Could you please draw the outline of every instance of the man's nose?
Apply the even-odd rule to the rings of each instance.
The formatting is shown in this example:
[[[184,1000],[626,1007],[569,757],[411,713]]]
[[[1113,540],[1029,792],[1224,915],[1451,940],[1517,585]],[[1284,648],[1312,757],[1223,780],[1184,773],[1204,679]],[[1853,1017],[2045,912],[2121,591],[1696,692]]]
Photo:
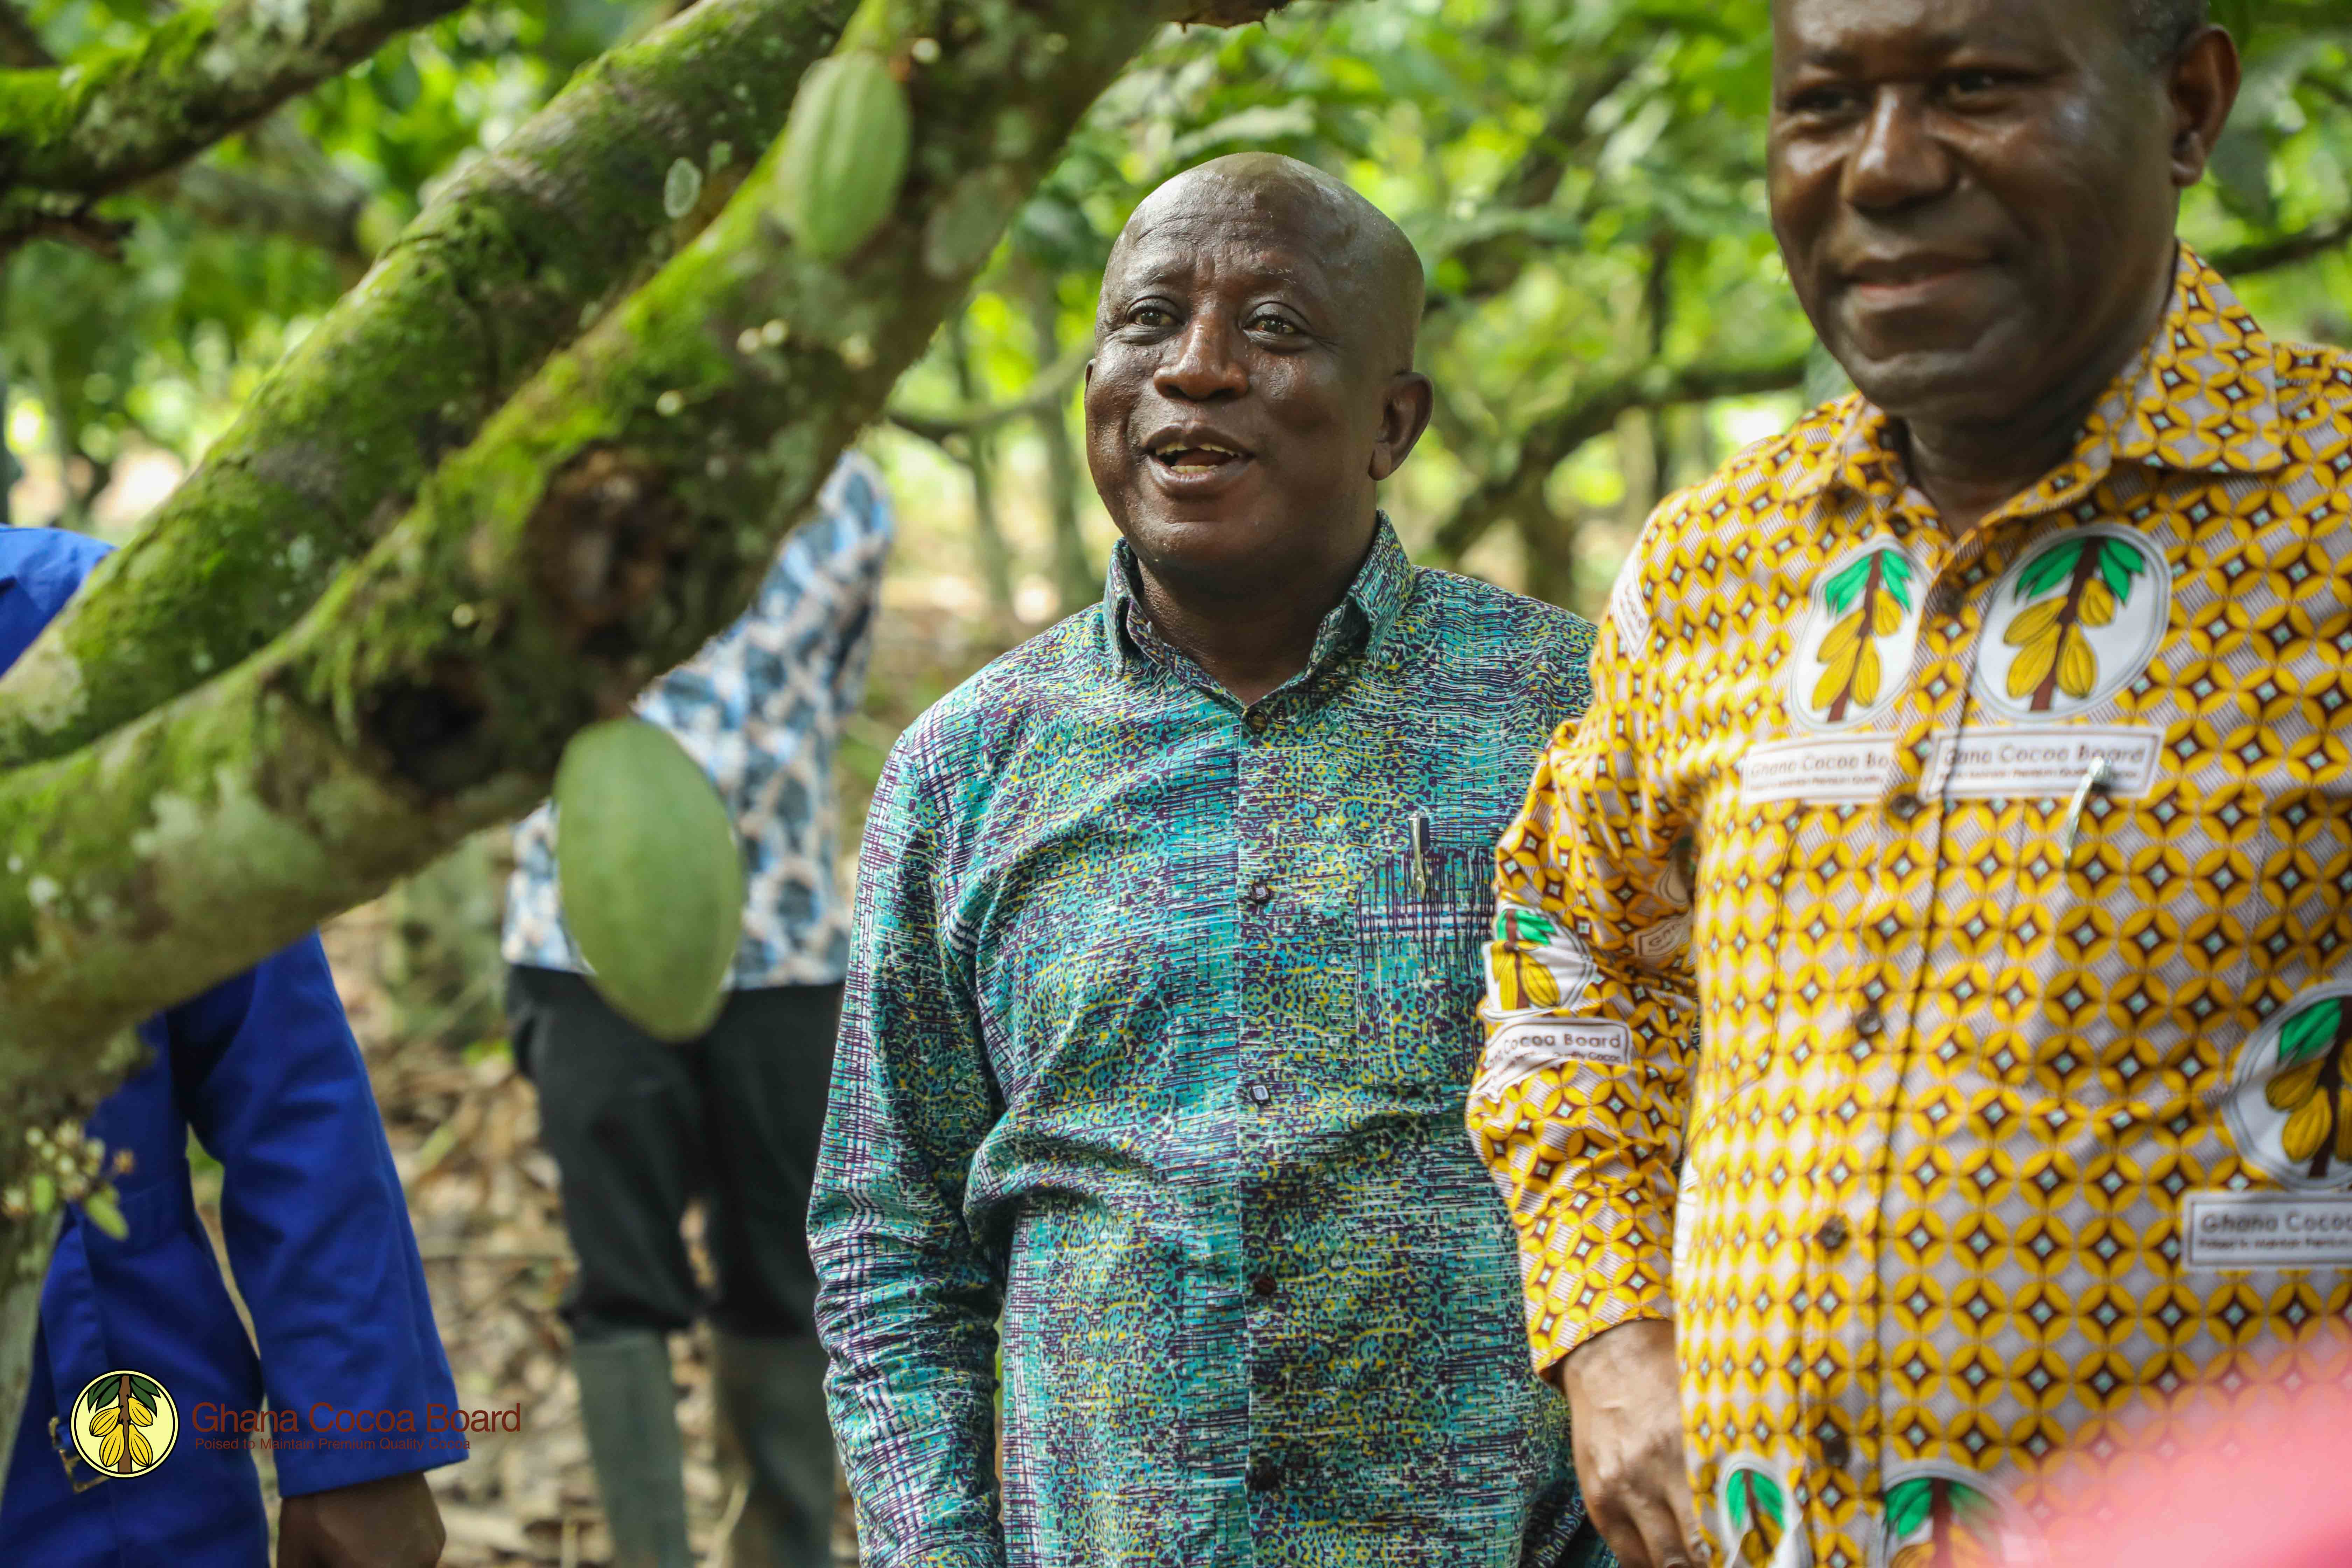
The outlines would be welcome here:
[[[1929,125],[1927,106],[1916,91],[1887,89],[1877,93],[1869,116],[1861,130],[1860,141],[1846,163],[1842,195],[1856,209],[1876,213],[1896,210],[1947,195],[1955,182],[1957,163]]]
[[[1234,335],[1213,311],[1203,311],[1195,315],[1171,343],[1154,375],[1155,388],[1165,396],[1198,402],[1241,395],[1249,390],[1249,376]]]

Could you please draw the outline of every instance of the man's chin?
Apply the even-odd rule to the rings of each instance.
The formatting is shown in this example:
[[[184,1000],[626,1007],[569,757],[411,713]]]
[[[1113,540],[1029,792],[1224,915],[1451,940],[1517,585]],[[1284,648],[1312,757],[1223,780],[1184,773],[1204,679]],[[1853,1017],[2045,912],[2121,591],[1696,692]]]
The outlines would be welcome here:
[[[1284,569],[1281,530],[1268,528],[1263,516],[1235,508],[1211,510],[1147,505],[1127,518],[1124,531],[1148,571],[1164,579],[1182,580],[1201,588],[1246,596],[1265,588],[1268,575],[1280,575]]]
[[[2030,384],[2021,355],[1989,334],[1961,345],[1905,347],[1874,356],[1850,344],[1841,346],[1835,356],[1855,385],[1872,404],[1892,416],[1914,424],[2003,424],[2019,414]]]

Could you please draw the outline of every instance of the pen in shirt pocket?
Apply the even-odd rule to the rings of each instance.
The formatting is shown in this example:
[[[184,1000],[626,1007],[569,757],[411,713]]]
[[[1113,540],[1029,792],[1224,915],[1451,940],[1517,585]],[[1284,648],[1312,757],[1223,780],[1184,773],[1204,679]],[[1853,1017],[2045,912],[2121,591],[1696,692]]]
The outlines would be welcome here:
[[[2112,773],[2110,764],[2105,757],[2096,757],[2091,762],[2070,800],[2060,834],[2060,865],[2062,870],[2071,870],[2081,822],[2092,794],[2107,788]]]

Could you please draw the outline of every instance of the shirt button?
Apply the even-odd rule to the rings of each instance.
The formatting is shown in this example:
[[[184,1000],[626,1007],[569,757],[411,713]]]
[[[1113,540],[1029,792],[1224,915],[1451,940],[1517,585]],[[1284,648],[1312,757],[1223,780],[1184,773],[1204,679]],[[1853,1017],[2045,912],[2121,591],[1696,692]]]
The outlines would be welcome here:
[[[1863,1006],[1854,1016],[1852,1025],[1858,1035],[1866,1037],[1876,1035],[1883,1026],[1884,1019],[1880,1009],[1874,1005]]]
[[[1842,1429],[1832,1426],[1825,1426],[1820,1433],[1820,1444],[1824,1463],[1832,1469],[1844,1471],[1851,1464],[1852,1455],[1850,1440]]]
[[[1917,795],[1908,790],[1903,790],[1893,795],[1888,800],[1888,810],[1899,821],[1908,822],[1917,816],[1922,807],[1922,802]]]
[[[1270,1275],[1262,1274],[1253,1279],[1251,1288],[1255,1295],[1261,1300],[1272,1298],[1276,1293],[1277,1286],[1276,1279]]]
[[[1245,1100],[1260,1107],[1266,1105],[1270,1100],[1270,1090],[1265,1083],[1255,1082],[1244,1086],[1242,1091]]]
[[[1273,1490],[1280,1485],[1282,1478],[1280,1466],[1271,1458],[1260,1458],[1252,1460],[1247,1469],[1246,1483],[1250,1490],[1261,1492]]]
[[[1248,728],[1255,732],[1264,732],[1271,723],[1271,716],[1263,710],[1252,710],[1245,717],[1245,722]]]
[[[1832,1215],[1824,1222],[1818,1232],[1818,1238],[1824,1250],[1834,1252],[1843,1247],[1849,1238],[1848,1226],[1843,1217]]]
[[[1948,584],[1937,587],[1930,596],[1927,606],[1929,615],[1937,619],[1952,619],[1959,611],[1960,591],[1955,586]]]
[[[1253,883],[1248,890],[1247,897],[1250,902],[1261,906],[1270,901],[1273,896],[1273,891],[1269,884],[1262,879]]]

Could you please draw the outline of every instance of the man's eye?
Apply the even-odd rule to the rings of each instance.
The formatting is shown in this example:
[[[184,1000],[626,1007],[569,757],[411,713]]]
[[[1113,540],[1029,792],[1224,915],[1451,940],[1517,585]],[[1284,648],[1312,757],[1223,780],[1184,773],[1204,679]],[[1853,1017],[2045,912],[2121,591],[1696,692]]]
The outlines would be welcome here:
[[[1171,312],[1158,305],[1141,305],[1130,311],[1129,318],[1130,324],[1151,329],[1155,329],[1173,324],[1175,318]]]
[[[1299,330],[1297,325],[1286,319],[1270,312],[1264,312],[1254,318],[1249,324],[1254,331],[1273,335],[1289,335],[1297,333]]]
[[[1859,104],[1859,95],[1850,89],[1823,86],[1795,92],[1785,100],[1782,107],[1785,113],[1801,116],[1827,116],[1850,112]]]
[[[1945,90],[1948,97],[1964,100],[1979,100],[2001,91],[2011,85],[2011,79],[1996,72],[1985,70],[1964,70],[1953,73],[1945,79]]]

